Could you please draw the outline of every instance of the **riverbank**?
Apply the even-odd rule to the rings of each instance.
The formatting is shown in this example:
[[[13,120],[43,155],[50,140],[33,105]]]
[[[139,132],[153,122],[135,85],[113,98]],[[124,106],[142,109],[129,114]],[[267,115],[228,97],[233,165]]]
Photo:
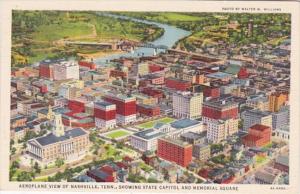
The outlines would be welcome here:
[[[77,56],[82,57],[86,59],[90,59],[94,58],[92,59],[98,58],[105,57],[116,54],[120,54],[127,53],[127,52],[119,50],[115,51],[100,51],[93,53],[82,53],[78,52],[77,55]]]

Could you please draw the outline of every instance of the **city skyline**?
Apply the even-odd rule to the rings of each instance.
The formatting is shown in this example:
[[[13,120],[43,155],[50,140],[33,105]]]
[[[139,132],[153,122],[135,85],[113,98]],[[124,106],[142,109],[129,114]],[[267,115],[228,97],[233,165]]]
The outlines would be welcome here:
[[[155,12],[31,11],[14,11],[12,23],[11,114],[10,147],[10,181],[35,181],[50,182],[66,180],[68,182],[121,182],[144,183],[251,184],[289,184],[289,140],[290,108],[289,104],[290,82],[291,14],[279,14]]]

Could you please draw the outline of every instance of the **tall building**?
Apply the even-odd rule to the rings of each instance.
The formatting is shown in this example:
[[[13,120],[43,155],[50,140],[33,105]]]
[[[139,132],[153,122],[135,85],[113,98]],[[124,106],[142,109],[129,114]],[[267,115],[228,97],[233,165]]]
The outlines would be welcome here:
[[[249,107],[251,107],[255,109],[258,109],[262,111],[268,111],[269,109],[269,99],[267,97],[260,95],[257,95],[253,96],[249,96],[246,101],[246,105]]]
[[[202,111],[203,93],[180,92],[175,92],[177,93],[173,93],[172,100],[173,111],[173,115],[178,118],[186,118],[193,119],[200,118],[201,116]]]
[[[218,143],[230,136],[238,132],[238,119],[228,119],[224,120],[209,120],[207,123],[207,137],[208,141],[214,143]]]
[[[248,129],[252,126],[256,124],[260,124],[271,127],[272,129],[272,114],[269,112],[265,112],[258,110],[248,110],[242,113],[243,125],[243,131],[248,131]]]
[[[69,100],[72,99],[76,99],[80,97],[81,95],[81,89],[85,88],[84,87],[84,81],[80,80],[73,80],[59,84],[58,89],[58,95],[65,98]]]
[[[162,138],[159,138],[158,141],[157,156],[165,160],[169,161],[174,162],[179,165],[185,167],[192,161],[192,145],[177,139],[173,139],[166,137]]]
[[[210,120],[229,119],[233,118],[234,119],[238,118],[238,103],[236,102],[221,100],[223,101],[218,100],[214,100],[212,101],[208,101],[203,103],[202,114],[203,122],[206,123],[210,121]]]
[[[101,102],[95,102],[94,105],[94,109],[95,123],[96,127],[101,128],[114,128],[116,125],[116,105],[108,102],[103,101]]]
[[[53,80],[53,65],[49,60],[47,61],[42,61],[39,66],[39,74],[40,78],[44,78],[48,79]]]
[[[32,139],[27,142],[27,151],[30,156],[34,159],[44,164],[48,164],[57,160],[57,159],[70,160],[70,161],[77,160],[85,156],[88,151],[89,145],[89,134],[81,128],[74,128],[70,130],[65,131],[62,122],[61,115],[55,114],[53,118],[53,125],[52,132],[44,136]]]
[[[281,93],[277,92],[272,94],[269,96],[269,111],[274,112],[275,112],[279,111],[282,106],[286,105],[286,101],[287,102],[289,97],[288,93]]]
[[[281,109],[277,112],[272,113],[272,129],[275,130],[283,128],[289,125],[290,119],[290,111],[289,106],[283,106],[285,107],[281,107]]]
[[[72,60],[73,61],[60,61],[54,64],[53,67],[53,74],[54,80],[61,80],[70,79],[74,79],[78,80],[79,78],[79,66],[77,62]]]
[[[256,124],[249,128],[249,131],[247,135],[242,138],[242,143],[247,146],[250,147],[261,147],[271,142],[271,128],[268,126],[262,125],[260,124]]]
[[[130,97],[122,95],[114,95],[110,94],[103,97],[105,101],[112,103],[116,105],[116,119],[117,123],[119,123],[125,125],[136,121],[136,98],[134,97]]]
[[[133,66],[133,70],[135,75],[141,75],[139,76],[147,75],[149,72],[149,64],[147,63],[139,63]]]
[[[211,156],[211,150],[209,145],[207,144],[195,144],[193,147],[193,151],[192,153],[193,157],[197,158],[199,160],[204,161],[208,160]]]

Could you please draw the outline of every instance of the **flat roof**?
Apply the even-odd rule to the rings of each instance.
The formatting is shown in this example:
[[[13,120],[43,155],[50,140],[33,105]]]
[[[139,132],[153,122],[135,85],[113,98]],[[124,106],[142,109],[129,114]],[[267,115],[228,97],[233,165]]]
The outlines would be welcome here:
[[[171,125],[172,127],[177,129],[190,127],[191,126],[199,124],[200,122],[196,120],[186,119],[182,119],[171,123]]]
[[[193,132],[186,132],[188,133],[181,134],[181,137],[187,138],[195,140],[200,139],[206,137],[206,133],[201,133],[201,134]]]
[[[161,137],[160,139],[164,141],[168,141],[166,142],[177,145],[181,147],[183,147],[192,146],[192,145],[179,139],[175,139],[168,137]]]
[[[203,102],[203,105],[211,106],[219,108],[230,106],[235,105],[237,106],[238,104],[239,103],[231,100],[220,99],[216,99],[218,100],[214,100]]]
[[[160,130],[155,130],[152,128],[153,129],[148,129],[132,134],[135,136],[139,137],[143,139],[149,140],[155,138],[165,135],[165,134],[159,131]]]
[[[232,74],[221,72],[214,72],[216,73],[211,73],[206,75],[206,77],[212,78],[219,79],[231,78],[232,76]]]
[[[253,114],[261,116],[266,116],[271,115],[271,113],[266,111],[262,111],[257,109],[252,109],[250,110],[246,110],[244,114],[246,113]]]
[[[103,106],[104,107],[114,105],[114,104],[106,101],[103,101],[99,102],[95,102],[96,105]]]

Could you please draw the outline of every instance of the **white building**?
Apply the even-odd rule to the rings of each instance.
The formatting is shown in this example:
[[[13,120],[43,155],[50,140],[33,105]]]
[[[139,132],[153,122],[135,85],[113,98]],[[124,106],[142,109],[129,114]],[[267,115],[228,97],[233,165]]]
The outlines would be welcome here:
[[[201,116],[202,111],[203,93],[180,92],[175,92],[177,93],[173,93],[172,99],[173,111],[173,115],[178,118],[186,118],[193,119],[200,118]]]
[[[130,138],[130,142],[131,146],[141,151],[155,151],[157,148],[157,139],[165,135],[165,133],[163,133],[159,130],[157,130],[153,128],[154,129],[147,129],[133,134]]]
[[[272,126],[273,130],[279,129],[285,127],[289,125],[290,119],[290,113],[289,106],[284,106],[277,112],[272,113]]]
[[[60,61],[54,64],[53,67],[53,74],[54,80],[61,80],[70,79],[74,79],[78,80],[79,78],[79,66],[77,62],[73,60],[69,61]]]
[[[265,112],[258,110],[248,110],[242,113],[243,125],[243,131],[248,131],[248,129],[252,126],[256,124],[260,124],[271,127],[272,129],[272,114],[269,112]]]
[[[223,140],[232,135],[238,132],[238,119],[229,119],[225,120],[212,120],[207,123],[207,138],[209,142],[218,143]]]
[[[187,119],[182,119],[171,123],[171,129],[168,134],[168,136],[175,139],[179,138],[182,134],[189,132],[200,133],[204,131],[203,123],[199,121],[195,120]]]
[[[275,137],[284,141],[289,141],[290,137],[289,128],[289,126],[286,126],[281,128],[275,129],[274,134]]]

